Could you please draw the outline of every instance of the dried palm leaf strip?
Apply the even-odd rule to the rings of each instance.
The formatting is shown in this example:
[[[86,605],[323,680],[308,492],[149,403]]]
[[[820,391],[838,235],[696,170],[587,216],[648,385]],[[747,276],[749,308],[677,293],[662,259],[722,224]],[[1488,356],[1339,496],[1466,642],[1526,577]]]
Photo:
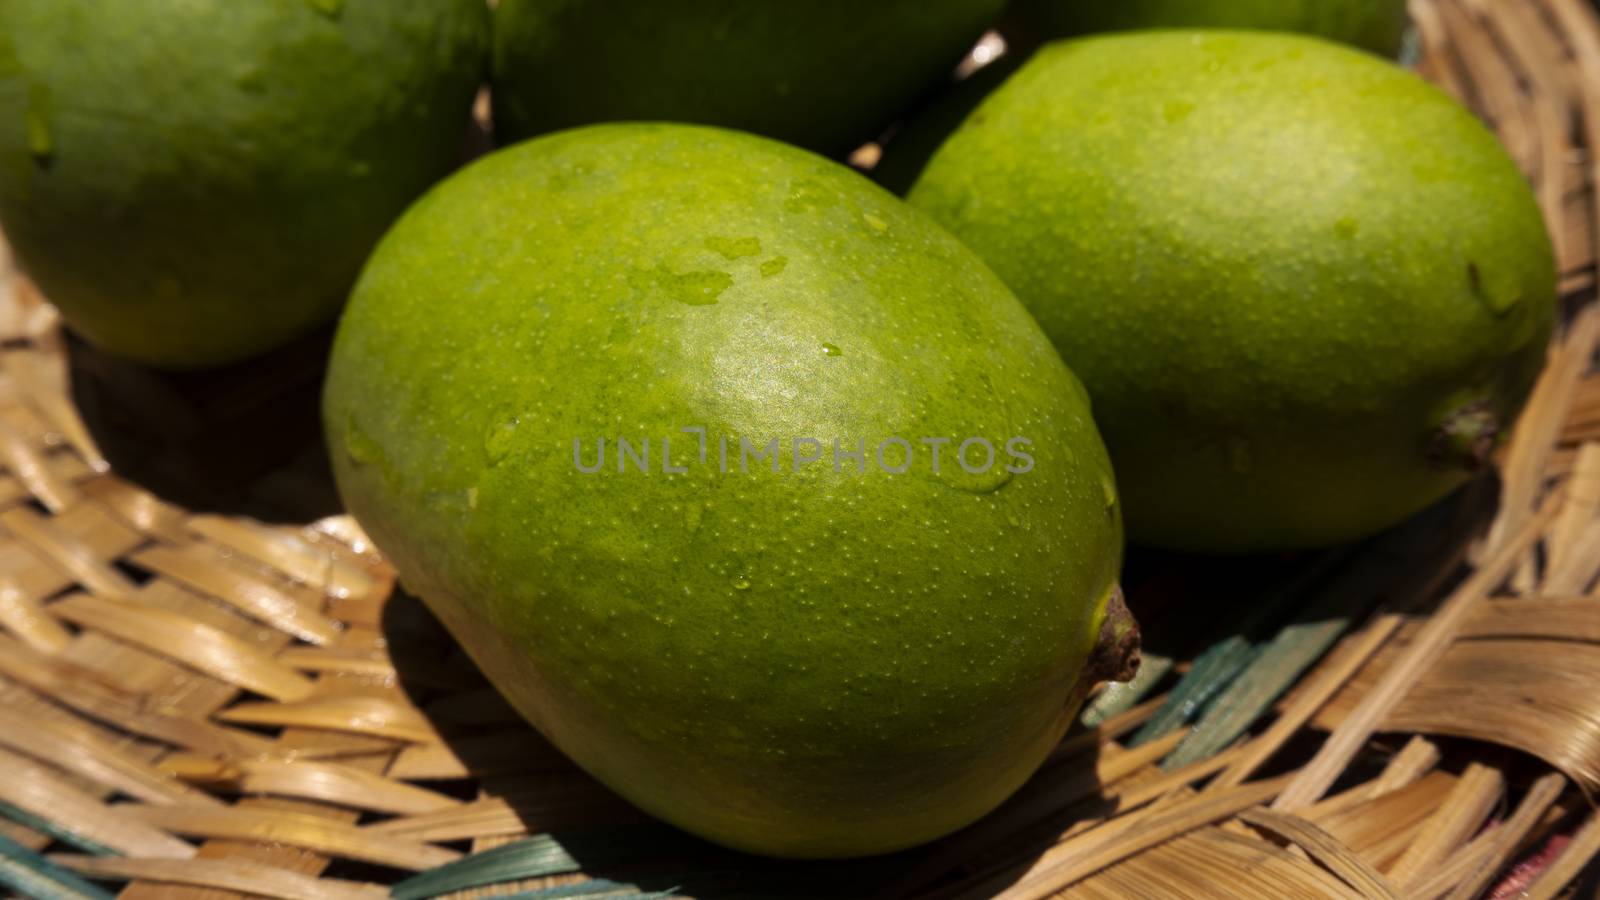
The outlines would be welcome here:
[[[1186,772],[1181,783],[1158,778],[1159,784],[1124,785],[1126,779],[1152,765],[1180,742],[1188,730],[1182,729],[1145,745],[1122,751],[1113,743],[1089,748],[1099,754],[1090,761],[1082,751],[1073,757],[1074,765],[1055,765],[1038,773],[1029,783],[989,815],[965,829],[939,842],[938,850],[895,881],[895,895],[907,895],[930,884],[949,871],[998,849],[1007,850],[1031,845],[1029,830],[1070,817],[1075,819],[1073,827],[1085,828],[1100,824],[1118,812],[1133,809],[1202,776]],[[1060,834],[1061,825],[1057,824],[1053,833]]]
[[[1463,627],[1460,639],[1518,638],[1593,642],[1600,643],[1600,604],[1588,598],[1538,598],[1504,601],[1492,600],[1482,605]]]
[[[1507,4],[1492,0],[1472,0],[1472,5],[1484,17],[1491,30],[1502,39],[1519,74],[1529,83],[1531,98],[1554,101],[1565,107],[1573,103],[1577,93],[1570,71],[1562,62],[1569,50],[1534,3]]]
[[[15,316],[11,338],[20,341],[35,342],[42,336],[59,331],[60,315],[56,308],[47,302],[28,277],[13,268],[9,279],[11,288],[10,306]]]
[[[0,417],[0,461],[51,513],[59,513],[77,502],[81,495],[77,487],[55,473],[47,463],[46,454],[30,445],[22,434]]]
[[[34,649],[44,653],[55,653],[64,648],[71,639],[70,633],[33,598],[24,592],[11,577],[0,575],[0,627],[10,632]]]
[[[496,846],[437,869],[419,874],[394,885],[391,893],[395,900],[420,900],[491,885],[506,885],[528,879],[579,872],[586,864],[596,867],[617,865],[651,855],[664,855],[682,847],[681,833],[653,824],[633,828],[569,834],[542,834]]]
[[[350,732],[287,728],[270,748],[271,758],[295,760],[306,758],[310,753],[331,755],[355,751],[362,755],[344,757],[347,764],[378,773],[393,759],[395,742],[384,738]],[[271,837],[255,838],[229,833],[205,841],[200,854],[250,860],[314,876],[319,874],[342,852],[338,844],[307,845],[275,842]],[[241,799],[232,809],[249,817],[259,814],[271,818],[287,816],[294,822],[325,821],[345,835],[354,831],[358,813],[338,806],[267,796],[254,796]],[[398,696],[398,689],[390,682],[336,674],[318,678],[318,691],[334,696],[369,695],[383,697]],[[125,891],[123,900],[173,900],[174,896],[197,899],[213,895],[206,891],[138,881]],[[384,641],[380,633],[367,627],[348,627],[339,632],[334,645],[353,650],[369,650]],[[247,819],[236,826],[260,819]]]
[[[29,447],[50,457],[59,457],[63,455],[56,452],[59,447],[59,435],[54,433],[48,421],[35,411],[13,381],[0,377],[0,417],[18,433]],[[0,368],[1,377],[4,369]]]
[[[397,781],[368,770],[340,764],[296,759],[261,758],[229,761],[175,754],[160,762],[161,769],[190,782],[241,793],[271,795],[324,802],[355,809],[412,816],[454,810],[464,806],[464,801],[426,788]]]
[[[1563,596],[1584,593],[1600,574],[1600,519],[1590,521],[1579,533],[1566,554],[1558,564],[1552,565],[1540,589],[1546,596]]]
[[[1399,858],[1427,821],[1432,812],[1442,804],[1456,783],[1456,777],[1441,771],[1434,771],[1399,789],[1383,792],[1361,803],[1326,812],[1312,806],[1301,817],[1313,822],[1380,870],[1387,868]]]
[[[1442,657],[1464,622],[1538,539],[1560,505],[1557,497],[1546,502],[1541,512],[1435,611],[1405,655],[1386,671],[1378,685],[1364,697],[1359,707],[1344,721],[1292,783],[1275,801],[1273,808],[1279,811],[1293,811],[1318,800],[1359,752],[1386,715],[1424,673]]]
[[[282,900],[374,900],[389,896],[382,886],[330,879],[319,879],[278,867],[237,859],[208,859],[198,858],[177,863],[161,859],[141,859],[54,854],[48,857],[54,863],[96,879],[142,880],[167,884],[232,891],[252,896],[278,898]]]
[[[402,817],[366,826],[367,831],[434,843],[493,836],[522,836],[532,833],[565,831],[602,825],[622,825],[648,821],[643,814],[594,780],[576,773],[538,781],[522,778],[503,784],[485,785],[481,799],[434,812]]]
[[[1398,754],[1391,758],[1381,774],[1373,783],[1373,790],[1368,799],[1409,786],[1431,773],[1443,758],[1437,745],[1423,736],[1412,736]]]
[[[1057,845],[1042,855],[1021,879],[997,896],[997,900],[1041,900],[1097,871],[1182,834],[1236,815],[1244,810],[1269,800],[1287,784],[1287,778],[1277,778],[1224,791],[1195,795],[1164,808],[1154,808],[1142,814],[1124,817],[1120,828],[1109,834],[1091,831]]]
[[[1351,552],[1339,550],[1322,553],[1315,562],[1269,590],[1253,604],[1249,613],[1225,629],[1222,637],[1199,654],[1170,693],[1167,702],[1128,742],[1134,746],[1162,735],[1204,713],[1209,717],[1228,714],[1236,708],[1228,701],[1231,695],[1236,701],[1241,679],[1258,664],[1264,652],[1271,646],[1261,639],[1261,633],[1290,617],[1294,611],[1305,607],[1307,591],[1347,565]],[[1191,739],[1206,742],[1204,747],[1172,762],[1169,767],[1181,766],[1231,743],[1244,729],[1233,730],[1213,717],[1205,728],[1218,727],[1219,733],[1213,743],[1199,726]]]
[[[1589,442],[1580,447],[1572,472],[1567,481],[1567,501],[1557,518],[1546,541],[1547,565],[1551,571],[1561,566],[1572,553],[1575,544],[1584,530],[1600,517],[1600,442]]]
[[[1593,813],[1555,862],[1539,875],[1522,896],[1522,900],[1553,900],[1562,895],[1567,887],[1600,852],[1600,813]]]
[[[46,450],[43,459],[49,470],[65,482],[73,484],[84,490],[95,480],[93,472],[73,453],[50,448]],[[0,473],[0,506],[9,506],[36,500],[23,483],[13,475]],[[1580,422],[1574,426],[1581,428],[1584,423]]]
[[[42,602],[47,598],[72,587],[75,583],[22,542],[12,539],[0,530],[0,568],[16,585],[23,594],[37,602]]]
[[[1446,32],[1446,41],[1461,59],[1463,74],[1471,83],[1475,109],[1490,121],[1507,150],[1524,172],[1537,172],[1540,155],[1535,144],[1537,131],[1532,122],[1531,104],[1519,88],[1516,76],[1482,24],[1459,3],[1433,3]]]
[[[1526,842],[1563,792],[1567,782],[1561,774],[1551,773],[1540,778],[1527,792],[1510,818],[1476,838],[1466,847],[1433,870],[1414,880],[1408,887],[1409,896],[1417,900],[1431,900],[1448,895],[1449,900],[1470,900],[1480,895],[1494,877]]]
[[[443,743],[443,739],[428,720],[413,706],[398,697],[344,696],[320,696],[289,703],[239,703],[218,714],[217,718],[230,722],[341,731],[426,744]]]
[[[54,714],[24,713],[10,705],[0,706],[0,745],[55,766],[110,789],[147,802],[161,804],[214,805],[221,802],[204,792],[195,790],[104,739],[86,723],[67,713]]]
[[[327,535],[357,554],[371,561],[379,561],[383,558],[378,552],[375,545],[351,515],[341,514],[323,518],[313,523],[310,527],[311,532]]]
[[[274,528],[250,521],[223,518],[218,516],[194,516],[187,521],[188,528],[196,534],[284,573],[296,581],[310,587],[326,597],[339,599],[367,595],[378,583],[363,570],[339,559],[325,548],[315,547],[286,529]]]
[[[1449,40],[1448,34],[1434,0],[1417,0],[1409,4],[1410,12],[1423,48],[1423,60],[1429,80],[1464,104],[1470,105],[1473,99]]]
[[[1047,758],[1045,765],[1064,759],[1075,757],[1117,740],[1147,722],[1151,716],[1167,702],[1167,695],[1159,695],[1120,712],[1113,713],[1098,723],[1068,736],[1055,748]]]
[[[419,842],[369,834],[352,825],[322,816],[255,806],[218,807],[205,809],[157,806],[130,805],[118,808],[138,820],[174,833],[197,837],[280,844],[411,871],[422,871],[459,859],[461,853]]]
[[[1311,861],[1256,837],[1254,833],[1234,834],[1223,828],[1206,826],[1120,862],[1070,887],[1057,895],[1065,900],[1128,900],[1132,898],[1183,898],[1187,900],[1367,900],[1363,896]]]
[[[393,589],[392,581],[388,585],[362,595],[355,595],[345,598],[334,598],[328,603],[327,615],[349,626],[359,625],[374,628],[380,628],[389,603],[389,592]],[[474,669],[472,673],[475,684],[480,682]]]
[[[1455,531],[1439,524],[1436,510],[1391,535],[1356,564],[1345,566],[1257,653],[1247,669],[1207,708],[1188,739],[1162,763],[1164,768],[1175,768],[1209,756],[1238,739],[1348,629],[1354,618],[1364,615],[1389,590],[1397,596],[1409,596],[1414,580],[1416,590],[1425,590],[1456,565],[1462,552],[1455,550],[1435,563],[1431,552],[1426,562],[1420,560],[1426,544],[1435,543],[1438,533]],[[1400,586],[1393,581],[1403,559],[1408,577]],[[1273,752],[1276,748],[1256,741],[1258,751]]]
[[[96,844],[127,855],[185,859],[194,855],[196,848],[137,817],[127,814],[126,807],[107,806],[30,759],[0,749],[0,769],[7,774],[0,782],[0,800],[32,814],[47,819]]]
[[[83,486],[85,494],[140,533],[173,545],[186,543],[191,539],[184,527],[185,512],[164,502],[147,491],[113,476],[107,475],[92,480]]]
[[[1421,827],[1417,837],[1388,872],[1391,879],[1411,894],[1417,881],[1436,868],[1445,859],[1464,845],[1480,828],[1499,804],[1504,792],[1504,776],[1497,770],[1473,761],[1452,788],[1443,805],[1435,811]]]
[[[111,895],[43,857],[29,848],[0,835],[0,887],[8,888],[32,900],[110,900]]]
[[[1545,468],[1560,436],[1581,380],[1588,373],[1600,335],[1600,305],[1592,304],[1583,310],[1573,322],[1566,337],[1553,353],[1511,438],[1502,472],[1504,507],[1491,532],[1489,546],[1497,549],[1512,533],[1518,533],[1533,514],[1533,507],[1546,477]]]
[[[270,743],[256,735],[224,729],[203,720],[158,709],[151,709],[136,696],[105,684],[98,674],[68,662],[41,654],[16,641],[0,636],[0,674],[35,691],[44,697],[92,718],[133,733],[193,750],[229,756],[249,755],[266,750]]]
[[[16,537],[74,581],[96,594],[117,600],[132,600],[138,586],[109,563],[103,560],[88,543],[27,507],[14,507],[0,514],[0,523]]]
[[[63,436],[91,471],[99,474],[109,470],[109,464],[101,453],[71,398],[67,369],[67,358],[57,323],[47,322],[29,345],[1,356],[4,374],[13,380],[20,396],[48,422],[51,427]]]
[[[1260,736],[1249,744],[1238,760],[1216,778],[1208,787],[1212,790],[1232,788],[1242,784],[1297,734],[1312,717],[1359,671],[1396,631],[1403,619],[1393,613],[1378,617],[1347,646],[1305,680],[1290,704]]]
[[[929,857],[927,864],[914,870],[896,883],[903,895],[930,883],[938,876],[959,868],[965,868],[977,873],[969,881],[998,889],[1014,879],[1007,874],[1016,867],[1008,865],[1018,857],[1042,845],[1048,847],[1093,832],[1112,837],[1134,819],[1130,813],[1160,809],[1194,794],[1189,785],[1209,777],[1229,765],[1238,755],[1241,748],[1236,747],[1217,756],[1173,772],[1157,772],[1144,779],[1126,779],[1102,793],[1061,809],[1038,828],[1050,830],[1034,840],[1032,831],[997,836],[982,847],[972,851],[961,845],[962,853],[952,852],[950,845],[943,845],[944,852]]]
[[[335,622],[288,592],[222,558],[215,549],[199,544],[191,544],[183,547],[153,546],[132,555],[131,562],[234,606],[253,618],[309,643],[322,644],[332,641],[339,631]]]
[[[390,679],[399,678],[386,652],[381,651],[345,651],[338,648],[312,647],[292,647],[279,654],[276,659],[284,665],[310,672],[339,673],[372,676]]]
[[[307,698],[313,691],[313,683],[247,641],[189,617],[160,609],[95,597],[87,594],[74,594],[52,604],[51,611],[79,627],[99,631],[172,660],[217,679],[278,700],[289,701]]]
[[[1572,439],[1572,429],[1582,430],[1600,423],[1600,377],[1591,374],[1581,382],[1573,405],[1569,411],[1568,431],[1564,433],[1563,440],[1569,443],[1581,443]]]
[[[1600,785],[1600,696],[1593,688],[1600,680],[1600,644],[1569,640],[1491,639],[1461,640],[1384,718],[1382,729],[1463,737],[1513,747],[1545,760],[1591,791]],[[1374,675],[1363,673],[1323,711],[1334,718],[1359,699]],[[1600,603],[1591,602],[1591,617],[1600,616]],[[1381,656],[1372,668],[1383,665]]]
[[[1573,49],[1572,59],[1577,68],[1578,99],[1582,133],[1587,149],[1587,168],[1582,179],[1589,189],[1590,214],[1577,220],[1587,220],[1590,227],[1588,237],[1592,247],[1600,247],[1600,197],[1594,188],[1600,181],[1600,136],[1600,24],[1592,6],[1577,0],[1545,0],[1544,5],[1554,17]]]
[[[1377,777],[1315,803],[1300,812],[1301,817],[1311,822],[1324,823],[1342,813],[1390,793],[1412,785],[1432,771],[1440,758],[1437,746],[1426,738],[1414,737],[1389,760]]]
[[[1363,897],[1379,900],[1398,900],[1398,895],[1388,880],[1364,860],[1315,824],[1299,817],[1258,808],[1244,810],[1238,817],[1244,822],[1272,833],[1302,848],[1308,855],[1352,887]]]

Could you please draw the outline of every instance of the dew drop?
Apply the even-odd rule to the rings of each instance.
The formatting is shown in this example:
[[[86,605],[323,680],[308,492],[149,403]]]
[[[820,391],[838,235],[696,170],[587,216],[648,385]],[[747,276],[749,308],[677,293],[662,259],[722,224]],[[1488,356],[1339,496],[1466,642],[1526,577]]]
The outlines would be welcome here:
[[[1487,273],[1475,262],[1468,262],[1467,267],[1468,280],[1473,295],[1497,316],[1505,316],[1522,303],[1524,296],[1514,276],[1494,278],[1491,273]]]
[[[825,356],[834,357],[842,356],[842,352],[839,347],[831,343],[824,342],[821,346]]]
[[[715,304],[722,293],[732,286],[734,282],[732,276],[725,272],[717,271],[694,271],[681,274],[662,273],[658,278],[658,283],[680,303],[693,306],[703,306]]]
[[[705,239],[704,243],[706,247],[731,261],[759,255],[762,251],[759,239],[754,237],[736,238],[729,238],[714,236]]]
[[[41,85],[36,84],[29,87],[27,104],[24,114],[24,127],[28,152],[40,164],[48,163],[53,157],[55,152],[55,143],[49,122],[49,113],[50,105],[48,89]]]
[[[504,418],[490,427],[486,432],[484,438],[484,447],[492,466],[503,461],[512,451],[517,429],[520,423],[519,417],[513,415]]]
[[[353,465],[362,466],[377,464],[383,460],[382,448],[356,421],[351,415],[346,421],[346,432],[344,444],[345,455]]]

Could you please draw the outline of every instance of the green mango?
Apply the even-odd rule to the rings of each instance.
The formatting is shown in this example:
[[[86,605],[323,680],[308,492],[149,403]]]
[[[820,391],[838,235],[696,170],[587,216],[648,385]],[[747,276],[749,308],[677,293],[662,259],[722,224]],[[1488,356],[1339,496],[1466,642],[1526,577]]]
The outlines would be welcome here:
[[[1125,494],[1129,533],[1135,540],[1194,551],[1262,551],[1345,542],[1394,525],[1462,484],[1510,427],[1542,365],[1554,317],[1555,269],[1550,240],[1528,183],[1490,132],[1441,91],[1377,57],[1315,39],[1253,32],[1146,32],[1049,44],[980,106],[934,155],[908,196],[979,253],[1028,306],[1090,391]]]
[[[373,246],[403,209],[454,164],[486,64],[489,13],[478,0],[0,0],[0,221],[20,261],[74,330],[109,352],[168,369],[228,363],[269,350],[332,319]]]
[[[1115,483],[1082,389],[1026,312],[981,261],[924,216],[843,166],[767,139],[697,125],[597,125],[523,143],[483,159],[441,184],[406,214],[372,257],[341,320],[326,386],[324,420],[338,486],[348,508],[508,700],[579,765],[646,811],[707,838],[748,851],[794,858],[877,854],[929,840],[972,822],[1017,789],[1060,740],[1087,685],[1115,669],[1126,623],[1112,611],[1122,538]],[[924,439],[946,438],[941,466]]]
[[[1009,32],[1036,41],[1091,33],[1140,29],[1221,28],[1300,32],[1358,46],[1392,58],[1399,54],[1408,22],[1406,0],[1014,0],[1008,11]]]
[[[504,142],[574,126],[606,121],[647,120],[692,122],[746,130],[824,152],[841,154],[879,135],[921,93],[937,86],[1005,7],[1005,0],[888,0],[866,4],[837,0],[627,0],[602,4],[594,0],[501,0],[495,14],[493,75],[497,132]]]

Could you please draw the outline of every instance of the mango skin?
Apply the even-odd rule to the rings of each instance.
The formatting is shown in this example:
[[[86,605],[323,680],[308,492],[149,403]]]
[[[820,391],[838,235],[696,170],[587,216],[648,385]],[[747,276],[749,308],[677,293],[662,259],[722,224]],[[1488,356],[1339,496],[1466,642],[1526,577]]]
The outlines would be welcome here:
[[[1551,244],[1530,188],[1493,136],[1447,96],[1412,75],[1366,54],[1304,37],[1236,32],[1148,32],[1050,44],[978,108],[936,153],[908,196],[979,252],[1033,312],[1091,394],[1124,491],[1130,534],[1136,541],[1191,550],[1256,552],[1353,540],[1397,523],[1459,486],[1493,443],[1490,423],[1507,432],[1543,363],[1554,314],[1555,269]]]
[[[1409,20],[1406,0],[1014,0],[1007,14],[1014,30],[1039,40],[1094,33],[1142,29],[1220,28],[1299,32],[1357,46],[1391,58],[1399,54]]]
[[[501,0],[495,14],[494,76],[497,130],[503,142],[588,123],[635,120],[692,122],[750,131],[827,153],[841,154],[879,135],[921,93],[938,85],[1004,9],[1005,0],[881,0],[866,4],[837,0],[621,0]]]
[[[371,247],[407,205],[453,166],[486,61],[489,18],[481,0],[6,0],[0,3],[0,220],[22,264],[77,332],[112,353],[164,368],[197,368],[231,362],[266,351],[334,318]]]
[[[505,149],[460,172],[420,200],[379,247],[356,288],[336,337],[323,411],[338,487],[349,509],[510,702],[583,768],[651,814],[736,849],[789,857],[858,857],[918,844],[959,828],[996,806],[1034,771],[1070,724],[1121,558],[1121,524],[1111,472],[1083,391],[1028,315],[983,263],[927,218],[843,167],[794,148],[739,133],[680,125],[607,125],[566,132]],[[926,465],[901,476],[814,463],[796,473],[717,471],[717,435],[855,441],[902,437],[1015,433],[1033,440],[1034,471],[978,477]],[[572,438],[592,465],[598,437],[652,438],[651,474],[575,471]],[[709,464],[697,464],[693,425],[709,429]],[[662,474],[661,436],[687,475]]]

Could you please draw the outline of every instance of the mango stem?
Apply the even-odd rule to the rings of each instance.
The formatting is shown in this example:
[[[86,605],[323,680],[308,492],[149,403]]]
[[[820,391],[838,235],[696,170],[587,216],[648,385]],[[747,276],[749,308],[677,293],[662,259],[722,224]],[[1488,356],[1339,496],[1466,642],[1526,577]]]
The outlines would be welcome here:
[[[1445,417],[1435,431],[1427,451],[1429,461],[1437,468],[1460,468],[1470,472],[1480,471],[1489,464],[1500,439],[1502,428],[1499,416],[1491,408],[1488,400],[1476,400],[1458,408]]]

